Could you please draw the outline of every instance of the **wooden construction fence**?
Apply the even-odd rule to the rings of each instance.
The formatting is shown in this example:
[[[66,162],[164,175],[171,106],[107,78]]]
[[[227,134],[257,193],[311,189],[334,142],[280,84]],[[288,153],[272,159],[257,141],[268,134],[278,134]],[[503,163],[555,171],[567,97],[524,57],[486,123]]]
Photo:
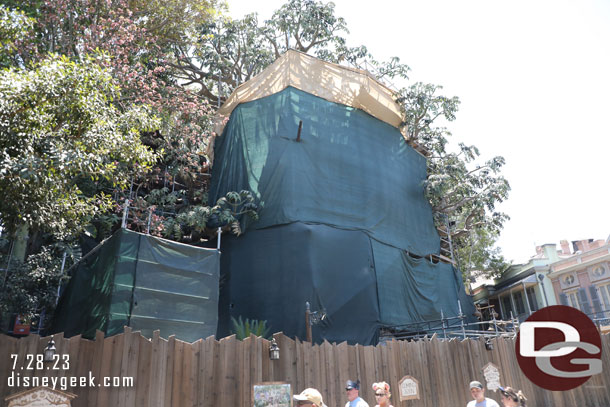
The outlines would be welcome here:
[[[20,339],[0,335],[0,406],[8,395],[23,391],[26,387],[9,387],[9,378],[55,377],[59,380],[92,375],[99,384],[103,377],[134,377],[134,387],[69,387],[65,390],[78,395],[71,405],[96,407],[149,406],[251,406],[251,390],[255,383],[274,381],[290,382],[294,394],[310,386],[319,389],[328,407],[340,407],[346,404],[345,383],[348,379],[360,379],[362,383],[361,395],[372,407],[375,403],[371,383],[384,380],[390,383],[393,395],[392,402],[395,407],[446,407],[465,406],[470,398],[468,384],[472,379],[485,383],[482,368],[490,361],[500,368],[500,383],[524,390],[530,407],[610,407],[610,334],[602,335],[603,372],[576,389],[566,392],[550,392],[533,385],[521,372],[514,354],[514,340],[503,338],[492,339],[493,350],[487,351],[483,340],[461,340],[441,341],[435,338],[416,342],[393,341],[375,346],[351,346],[346,343],[314,345],[289,338],[280,333],[274,335],[281,350],[280,360],[269,360],[269,341],[253,336],[241,341],[232,336],[218,341],[212,337],[192,343],[186,343],[171,337],[167,341],[155,333],[151,340],[127,328],[123,334],[105,338],[100,331],[93,342],[77,336],[67,339],[60,334],[54,336],[58,355],[69,355],[69,370],[27,370],[26,355],[41,354],[49,339],[33,335]],[[419,380],[421,399],[399,402],[398,381],[407,374]],[[485,395],[499,401],[499,392],[488,391]],[[19,355],[14,368],[12,354]]]

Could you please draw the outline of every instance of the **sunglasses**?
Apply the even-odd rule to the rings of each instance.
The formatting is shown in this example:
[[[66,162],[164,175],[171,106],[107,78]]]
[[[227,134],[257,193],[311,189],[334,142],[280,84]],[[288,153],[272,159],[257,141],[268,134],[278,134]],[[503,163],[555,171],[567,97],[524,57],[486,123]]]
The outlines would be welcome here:
[[[386,395],[385,393],[377,393],[376,392],[375,397],[382,397]]]
[[[507,393],[501,393],[501,397],[504,398],[510,399],[516,402],[518,402],[518,398],[516,398],[511,395]]]

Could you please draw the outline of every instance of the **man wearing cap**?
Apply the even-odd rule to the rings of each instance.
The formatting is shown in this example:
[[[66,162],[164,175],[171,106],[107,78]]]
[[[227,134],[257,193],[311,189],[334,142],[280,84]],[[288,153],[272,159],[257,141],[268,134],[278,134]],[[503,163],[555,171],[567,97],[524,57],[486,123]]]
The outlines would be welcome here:
[[[293,398],[296,402],[296,406],[310,407],[312,406],[317,407],[327,407],[323,402],[322,396],[318,390],[311,388],[307,388],[297,395],[294,395]]]
[[[467,407],[499,407],[498,403],[492,399],[484,397],[484,388],[481,382],[477,381],[472,381],[469,386],[471,394],[474,399],[467,404]]]
[[[366,403],[363,399],[359,397],[359,393],[360,381],[358,380],[355,382],[349,379],[346,384],[346,391],[348,400],[349,400],[345,407],[369,407],[368,403]]]

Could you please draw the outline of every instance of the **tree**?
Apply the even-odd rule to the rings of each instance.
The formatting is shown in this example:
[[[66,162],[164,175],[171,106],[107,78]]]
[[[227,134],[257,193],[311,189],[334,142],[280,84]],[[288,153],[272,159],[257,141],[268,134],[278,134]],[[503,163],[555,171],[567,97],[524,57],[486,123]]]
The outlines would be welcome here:
[[[3,275],[3,288],[0,292],[0,315],[7,313],[15,313],[30,321],[37,319],[43,312],[54,309],[60,284],[67,278],[62,271],[62,263],[66,269],[77,260],[80,255],[72,247],[60,243],[45,246],[35,254],[30,255],[25,261],[13,261],[10,268],[6,270],[6,275]],[[39,319],[37,323],[40,328],[44,328],[44,322]]]
[[[0,68],[6,68],[24,63],[20,60],[19,45],[23,43],[31,32],[34,24],[35,20],[29,17],[22,11],[10,8],[0,4]]]
[[[108,71],[101,67],[99,61],[108,58],[100,54],[97,60],[90,56],[77,63],[60,56],[52,56],[29,69],[13,68],[0,73],[0,165],[0,188],[3,192],[3,198],[0,202],[0,219],[9,232],[15,232],[18,226],[24,224],[31,230],[51,233],[58,239],[65,239],[80,233],[95,215],[111,209],[110,197],[98,189],[86,194],[82,185],[89,181],[100,184],[106,183],[119,188],[124,187],[131,176],[147,169],[155,158],[152,152],[140,142],[140,132],[155,130],[160,122],[142,106],[134,105],[120,112],[112,102],[119,94],[119,90]]]
[[[400,91],[397,100],[403,108],[404,120],[403,125],[406,131],[408,143],[416,143],[424,148],[427,156],[428,174],[425,184],[425,193],[432,206],[438,231],[442,237],[452,242],[455,257],[465,277],[475,270],[497,273],[503,270],[506,264],[499,251],[493,246],[508,216],[496,209],[497,204],[507,199],[510,188],[508,181],[500,174],[505,161],[503,157],[498,156],[481,163],[475,162],[480,154],[476,147],[458,143],[458,151],[450,151],[448,138],[452,135],[447,128],[434,125],[440,117],[448,122],[455,120],[460,100],[456,97],[449,98],[439,94],[440,86],[416,83]]]
[[[185,45],[176,48],[173,66],[175,75],[198,89],[198,93],[212,104],[219,106],[230,94],[233,89],[260,72],[289,48],[313,54],[323,59],[335,62],[352,61],[367,55],[366,47],[348,48],[343,34],[348,34],[344,18],[334,16],[334,4],[318,2],[310,0],[291,0],[273,14],[272,18],[259,24],[257,13],[248,15],[238,21],[221,15],[201,27],[198,40],[193,49]]]
[[[207,206],[206,198],[209,142],[212,136],[212,111],[205,100],[192,91],[175,73],[172,63],[176,49],[189,48],[195,29],[205,23],[214,12],[214,2],[206,0],[174,0],[166,2],[151,2],[136,0],[86,0],[81,2],[45,0],[41,3],[37,16],[35,44],[39,56],[51,50],[79,60],[98,50],[106,51],[113,57],[103,62],[119,86],[121,95],[112,102],[120,111],[133,104],[147,106],[160,120],[158,128],[142,134],[142,141],[158,153],[158,161],[150,170],[131,175],[129,189],[122,187],[105,190],[120,204],[127,198],[136,209],[131,213],[147,215],[152,207],[155,211],[153,233],[182,240],[189,237],[198,242],[201,230],[192,235],[194,225],[204,224],[208,217],[192,218],[212,213],[211,220],[220,215],[225,226],[234,223],[238,219],[227,216],[227,210],[218,206]],[[100,239],[116,227],[116,215],[101,212],[90,221],[96,228],[89,230]],[[137,230],[146,230],[141,219],[136,219],[128,226]],[[247,215],[255,216],[252,203],[248,201]],[[240,228],[227,226],[238,234]],[[239,216],[240,210],[230,216]]]
[[[170,63],[176,47],[188,43],[195,29],[213,14],[213,0],[177,0],[148,2],[136,0],[39,0],[24,4],[25,13],[12,9],[21,2],[5,0],[0,27],[3,48],[12,52],[3,55],[2,63],[12,69],[3,72],[0,81],[0,113],[2,121],[0,132],[0,187],[6,195],[0,206],[0,219],[15,243],[15,230],[24,230],[29,242],[27,254],[1,259],[7,267],[2,280],[1,306],[3,310],[34,314],[53,307],[41,297],[49,297],[59,279],[57,261],[77,234],[85,230],[100,240],[109,235],[121,222],[115,211],[126,197],[143,212],[159,207],[169,211],[154,217],[158,224],[151,232],[180,240],[191,239],[197,242],[203,231],[218,227],[240,233],[237,217],[244,214],[256,217],[256,207],[249,192],[232,193],[212,207],[207,206],[208,143],[212,134],[211,111],[206,102],[172,76]],[[137,218],[129,226],[137,230],[141,225]]]

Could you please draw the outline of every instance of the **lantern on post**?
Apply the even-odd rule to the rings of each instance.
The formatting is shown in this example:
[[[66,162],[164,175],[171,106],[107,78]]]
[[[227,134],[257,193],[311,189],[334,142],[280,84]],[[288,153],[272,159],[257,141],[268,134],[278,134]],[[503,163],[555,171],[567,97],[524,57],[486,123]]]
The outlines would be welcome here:
[[[271,341],[269,348],[269,354],[270,360],[279,360],[280,358],[280,349],[274,337]]]
[[[52,336],[44,350],[44,354],[43,361],[46,362],[53,362],[56,351],[55,343],[53,339],[53,337]]]

